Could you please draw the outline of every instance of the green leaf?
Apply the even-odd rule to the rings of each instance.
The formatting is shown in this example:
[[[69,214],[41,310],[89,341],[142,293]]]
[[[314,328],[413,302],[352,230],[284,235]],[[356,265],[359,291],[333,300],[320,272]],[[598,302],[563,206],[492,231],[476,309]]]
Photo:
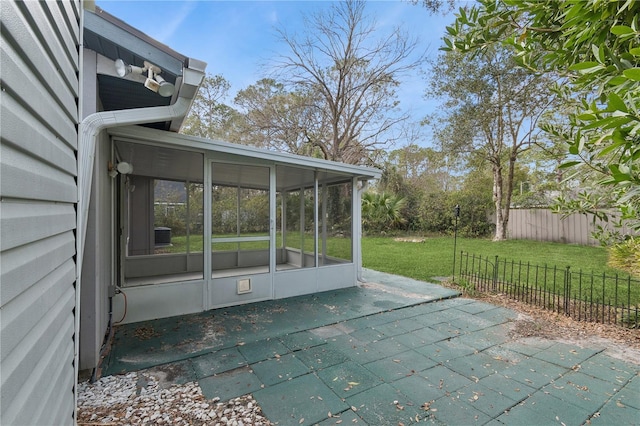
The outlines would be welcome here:
[[[587,61],[587,62],[578,63],[573,65],[569,67],[569,70],[574,71],[578,71],[585,70],[598,67],[602,67],[601,66],[598,62],[591,61]]]
[[[629,51],[629,53],[635,56],[640,56],[640,47],[634,47],[636,48],[631,48]]]
[[[640,68],[631,68],[623,71],[623,75],[629,79],[636,81],[640,81]]]
[[[616,76],[607,81],[607,84],[611,86],[616,86],[627,82],[629,80],[628,79],[622,76]]]
[[[585,113],[578,115],[577,118],[584,121],[589,121],[594,120],[597,118],[596,115],[595,115],[591,113]]]
[[[579,161],[570,161],[568,162],[563,163],[558,167],[561,169],[572,167],[582,163]]]
[[[613,92],[609,94],[608,101],[608,111],[622,111],[626,113],[628,113],[628,109],[627,109],[626,105],[620,96]]]
[[[613,34],[618,35],[622,35],[635,33],[635,31],[631,28],[627,26],[621,25],[617,26],[613,26],[610,31]]]

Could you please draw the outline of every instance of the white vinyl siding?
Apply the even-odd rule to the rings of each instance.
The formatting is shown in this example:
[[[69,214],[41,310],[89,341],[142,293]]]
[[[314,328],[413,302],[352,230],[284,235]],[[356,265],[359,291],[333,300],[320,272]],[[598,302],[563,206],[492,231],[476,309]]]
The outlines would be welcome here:
[[[77,191],[77,164],[76,160],[78,115],[80,11],[80,1],[46,2],[0,1],[2,34],[0,58],[1,77],[0,112],[0,373],[0,425],[74,425],[75,371],[74,367],[75,285],[76,280],[75,239]]]

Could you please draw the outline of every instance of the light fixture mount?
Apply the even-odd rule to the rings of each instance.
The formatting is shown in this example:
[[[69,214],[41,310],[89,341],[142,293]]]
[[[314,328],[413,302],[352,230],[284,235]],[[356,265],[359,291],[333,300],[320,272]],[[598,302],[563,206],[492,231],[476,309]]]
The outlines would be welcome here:
[[[126,63],[121,59],[115,59],[114,64],[117,75],[121,77],[125,77],[129,74],[135,74],[142,75],[146,73],[147,77],[144,83],[145,87],[163,97],[168,97],[172,96],[175,90],[175,86],[160,76],[162,69],[156,65],[147,61],[143,61],[144,67],[140,67]]]

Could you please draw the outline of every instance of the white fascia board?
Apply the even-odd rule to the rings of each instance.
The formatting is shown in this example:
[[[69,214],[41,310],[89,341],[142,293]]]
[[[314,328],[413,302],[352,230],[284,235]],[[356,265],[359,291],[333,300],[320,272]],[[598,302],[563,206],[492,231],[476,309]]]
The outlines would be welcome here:
[[[186,147],[205,152],[217,152],[262,160],[280,164],[313,169],[320,171],[327,171],[352,175],[362,179],[380,179],[382,172],[378,169],[364,166],[360,166],[286,153],[271,151],[246,145],[235,144],[227,142],[212,140],[137,126],[129,126],[109,129],[109,134],[116,138],[124,138],[131,142],[140,141],[155,143],[176,148]]]
[[[175,75],[181,75],[184,64],[184,58],[179,58],[169,52],[168,48],[162,49],[157,46],[158,42],[152,43],[153,39],[148,37],[142,38],[141,34],[134,34],[122,27],[104,18],[104,12],[92,12],[85,13],[84,26],[84,31],[89,31],[104,39],[124,48],[158,66],[162,69]]]

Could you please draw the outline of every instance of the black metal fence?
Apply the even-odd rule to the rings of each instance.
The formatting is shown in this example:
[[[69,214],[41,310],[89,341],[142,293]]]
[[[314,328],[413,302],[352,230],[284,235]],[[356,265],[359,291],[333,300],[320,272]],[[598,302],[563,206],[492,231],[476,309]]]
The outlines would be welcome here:
[[[640,328],[640,280],[625,276],[588,273],[571,271],[570,267],[562,268],[555,266],[543,266],[501,259],[496,256],[492,258],[461,252],[457,283],[471,291],[495,293],[552,311],[564,314],[577,320],[620,325],[631,328]]]

